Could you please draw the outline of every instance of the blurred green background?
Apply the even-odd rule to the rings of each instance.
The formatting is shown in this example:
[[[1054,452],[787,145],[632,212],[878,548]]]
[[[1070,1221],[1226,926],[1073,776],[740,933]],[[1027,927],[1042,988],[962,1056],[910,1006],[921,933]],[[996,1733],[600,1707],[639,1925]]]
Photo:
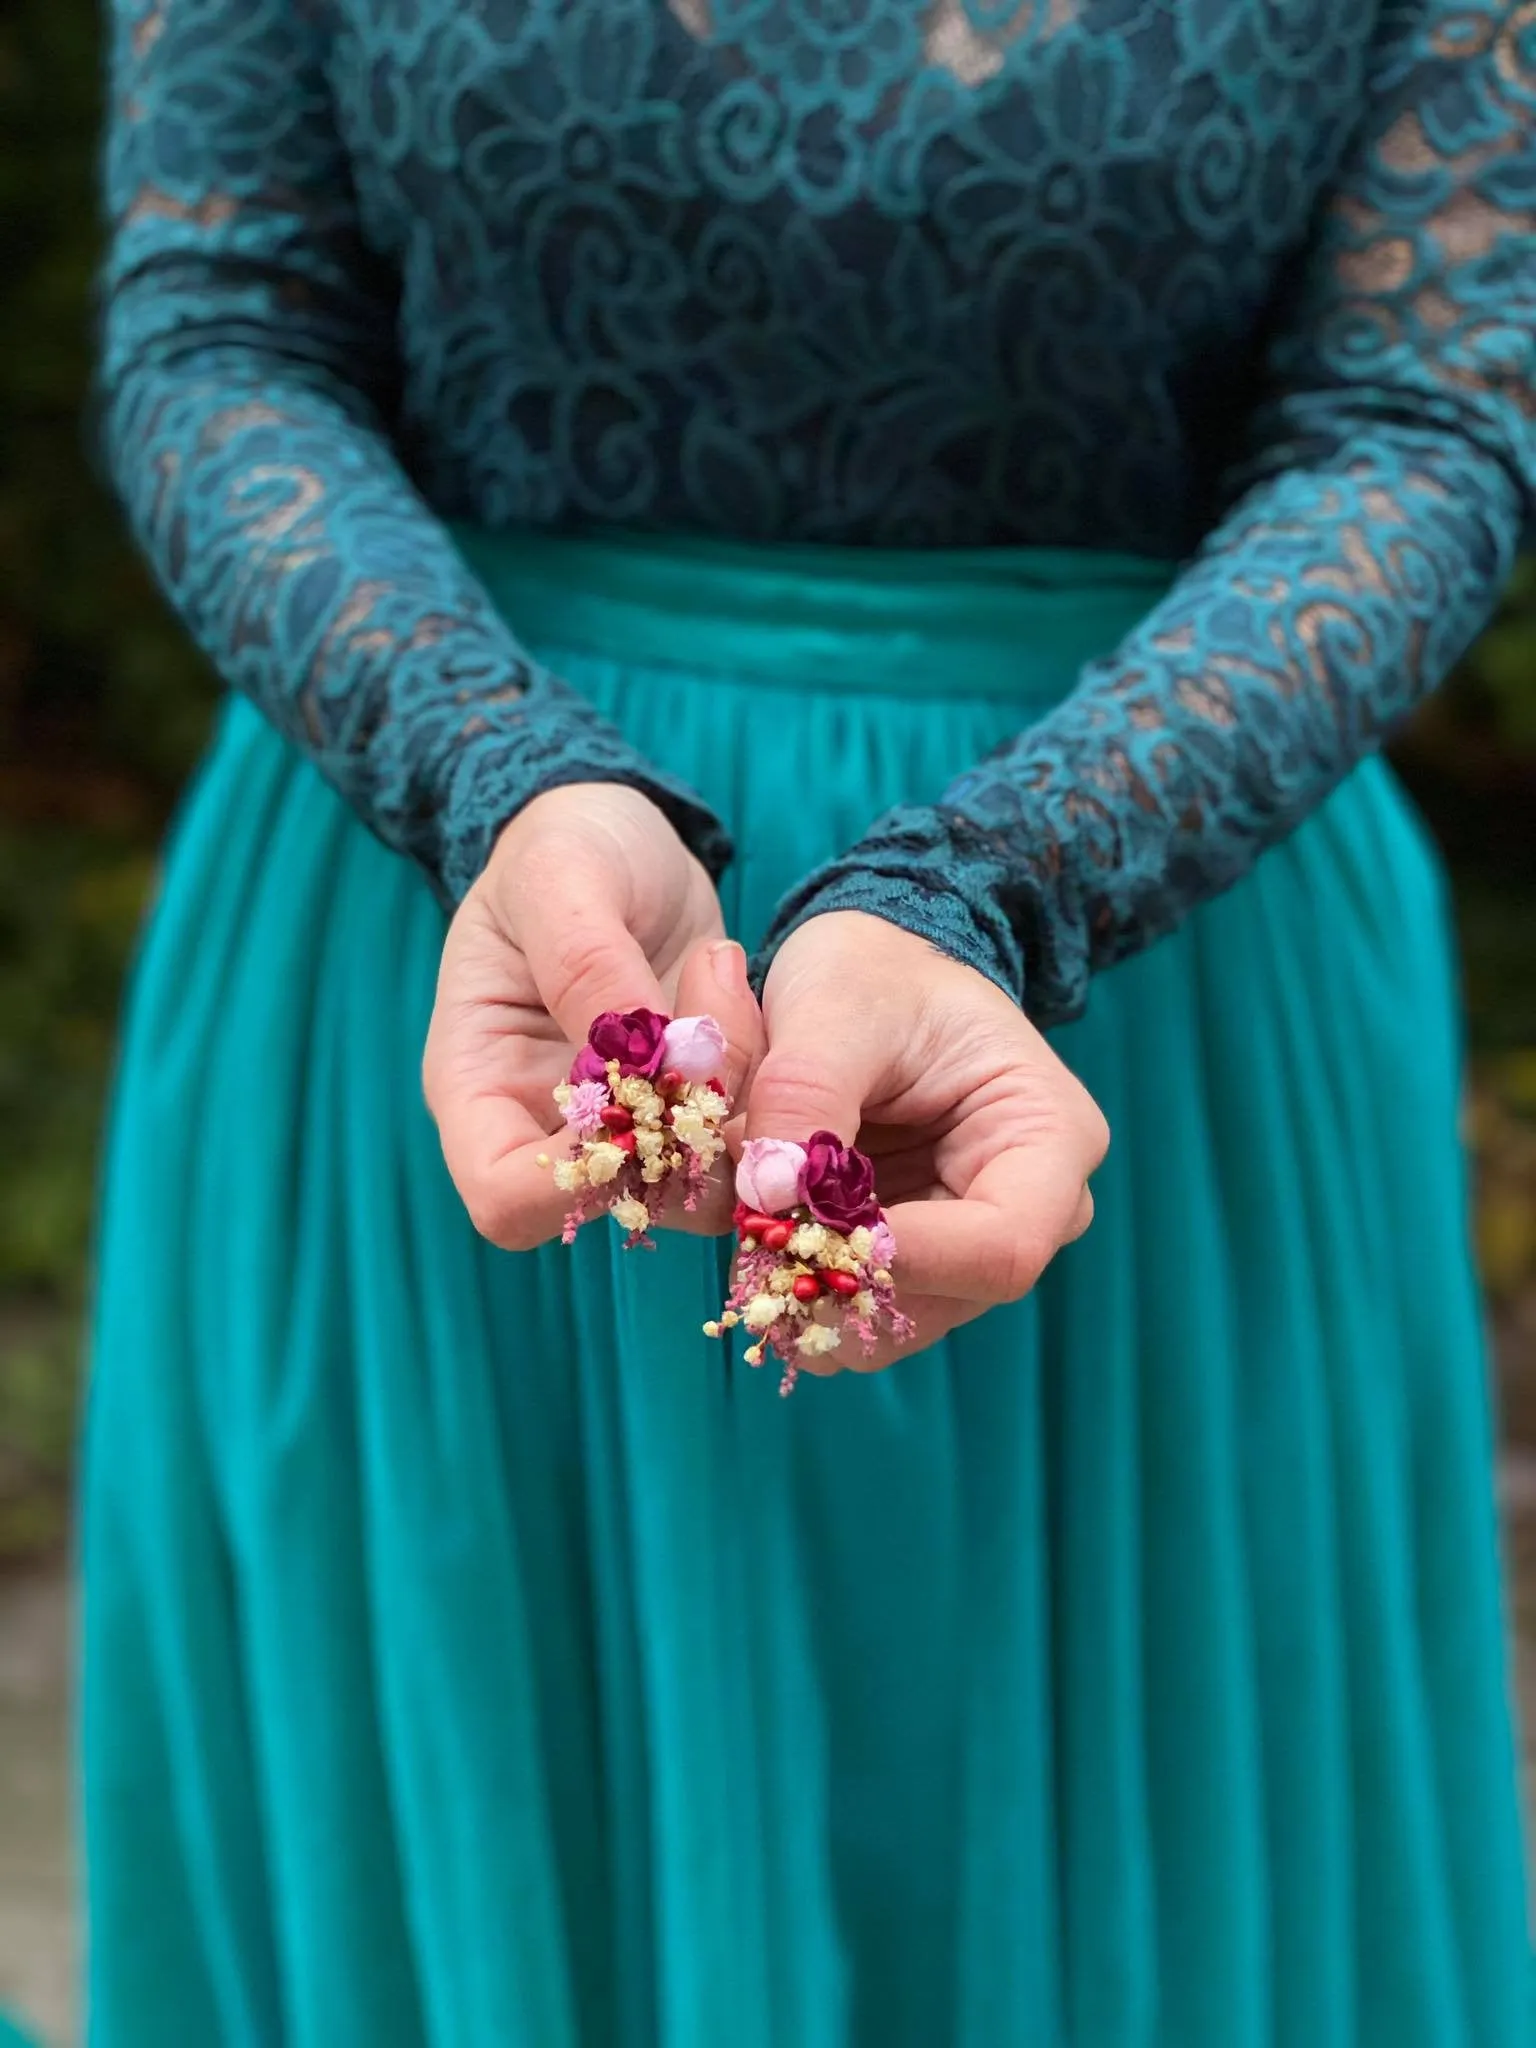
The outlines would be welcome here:
[[[145,581],[87,458],[82,406],[91,347],[100,38],[93,0],[10,0],[0,25],[0,269],[8,284],[0,340],[0,1565],[51,1550],[61,1541],[78,1383],[77,1352],[91,1222],[93,1164],[122,977],[153,875],[157,842],[208,723],[213,684]],[[1501,618],[1399,748],[1400,763],[1449,855],[1462,917],[1473,1068],[1481,1252],[1500,1337],[1510,1426],[1536,1437],[1536,1247],[1536,566],[1526,565]]]

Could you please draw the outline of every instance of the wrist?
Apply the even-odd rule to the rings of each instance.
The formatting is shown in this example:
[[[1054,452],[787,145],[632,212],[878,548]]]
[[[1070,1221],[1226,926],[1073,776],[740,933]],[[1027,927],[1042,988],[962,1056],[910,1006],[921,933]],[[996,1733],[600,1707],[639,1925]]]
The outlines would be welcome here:
[[[857,847],[816,869],[781,900],[751,971],[754,985],[760,990],[783,942],[813,919],[853,911],[897,927],[986,978],[1018,1004],[1024,998],[1025,970],[1023,946],[1005,910],[995,863],[957,848],[942,814],[913,807],[888,814]]]
[[[514,847],[533,822],[543,826],[562,815],[588,811],[604,798],[645,813],[647,824],[674,835],[714,882],[733,858],[732,842],[719,818],[688,786],[647,764],[605,727],[582,735],[555,758],[518,777],[478,763],[457,780],[445,820],[441,891],[451,904],[460,900],[509,840]]]
[[[621,817],[651,832],[663,832],[676,839],[680,836],[663,810],[641,789],[620,780],[584,779],[557,782],[529,797],[496,831],[487,865],[491,865],[531,837],[602,817]]]

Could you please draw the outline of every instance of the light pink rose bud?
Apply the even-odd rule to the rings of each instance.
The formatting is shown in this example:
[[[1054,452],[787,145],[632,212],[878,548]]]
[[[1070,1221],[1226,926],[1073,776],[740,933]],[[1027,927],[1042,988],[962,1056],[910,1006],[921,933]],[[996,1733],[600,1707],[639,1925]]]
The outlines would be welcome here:
[[[722,1028],[714,1018],[704,1015],[674,1019],[667,1025],[662,1042],[661,1071],[674,1070],[690,1083],[706,1081],[720,1075],[726,1050],[726,1041]]]
[[[736,1173],[736,1194],[745,1205],[761,1215],[774,1216],[788,1212],[804,1200],[807,1155],[803,1147],[790,1141],[758,1139],[745,1143]]]

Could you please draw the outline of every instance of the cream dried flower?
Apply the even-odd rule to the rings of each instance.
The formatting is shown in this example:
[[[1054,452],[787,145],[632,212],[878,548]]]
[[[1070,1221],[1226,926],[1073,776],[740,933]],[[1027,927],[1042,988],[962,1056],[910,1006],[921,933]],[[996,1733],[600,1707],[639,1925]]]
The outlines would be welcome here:
[[[633,1196],[622,1196],[610,1205],[610,1214],[623,1229],[632,1234],[643,1232],[648,1228],[650,1221],[649,1211],[643,1202]]]
[[[630,1110],[637,1124],[656,1126],[660,1124],[664,1106],[661,1098],[650,1082],[641,1075],[626,1076],[618,1081],[613,1090],[615,1099]]]
[[[682,1145],[691,1152],[700,1169],[706,1171],[713,1165],[725,1148],[724,1138],[716,1131],[702,1126],[695,1128],[690,1125],[674,1125],[676,1134]]]
[[[588,1146],[585,1156],[586,1169],[589,1180],[595,1185],[602,1185],[612,1181],[622,1169],[629,1155],[624,1149],[611,1143],[599,1142]]]
[[[841,1341],[841,1333],[837,1328],[818,1322],[813,1322],[800,1334],[796,1347],[800,1353],[812,1357],[825,1355],[838,1348]]]
[[[782,1300],[769,1293],[762,1293],[753,1297],[742,1312],[742,1320],[747,1327],[755,1332],[761,1332],[769,1328],[779,1317],[786,1305]]]
[[[674,1110],[671,1127],[678,1141],[692,1150],[698,1152],[713,1134],[708,1131],[704,1119],[692,1105],[680,1105]]]

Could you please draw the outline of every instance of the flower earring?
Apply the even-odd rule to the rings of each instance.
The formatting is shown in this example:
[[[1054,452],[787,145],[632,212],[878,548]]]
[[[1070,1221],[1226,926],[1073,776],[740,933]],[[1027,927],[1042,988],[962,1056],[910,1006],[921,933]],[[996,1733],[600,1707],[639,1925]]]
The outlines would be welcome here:
[[[849,1331],[868,1356],[884,1330],[903,1343],[914,1334],[914,1324],[897,1308],[891,1269],[897,1246],[875,1195],[873,1163],[854,1147],[844,1147],[833,1132],[816,1132],[804,1146],[771,1138],[747,1141],[738,1165],[736,1181],[739,1248],[731,1292],[723,1316],[704,1325],[705,1334],[715,1338],[741,1323],[755,1339],[743,1353],[748,1365],[761,1365],[770,1349],[782,1361],[781,1396],[792,1392],[802,1362],[838,1351]]]
[[[606,1210],[627,1234],[626,1248],[651,1245],[649,1233],[674,1190],[681,1189],[685,1211],[697,1208],[713,1167],[726,1148],[721,1129],[730,1108],[719,1074],[727,1050],[724,1032],[712,1016],[669,1019],[648,1009],[605,1013],[595,1020],[566,1080],[553,1093],[574,1142],[569,1155],[557,1161],[541,1153],[540,1164],[553,1167],[555,1186],[573,1198],[561,1236],[570,1244],[582,1224]]]

